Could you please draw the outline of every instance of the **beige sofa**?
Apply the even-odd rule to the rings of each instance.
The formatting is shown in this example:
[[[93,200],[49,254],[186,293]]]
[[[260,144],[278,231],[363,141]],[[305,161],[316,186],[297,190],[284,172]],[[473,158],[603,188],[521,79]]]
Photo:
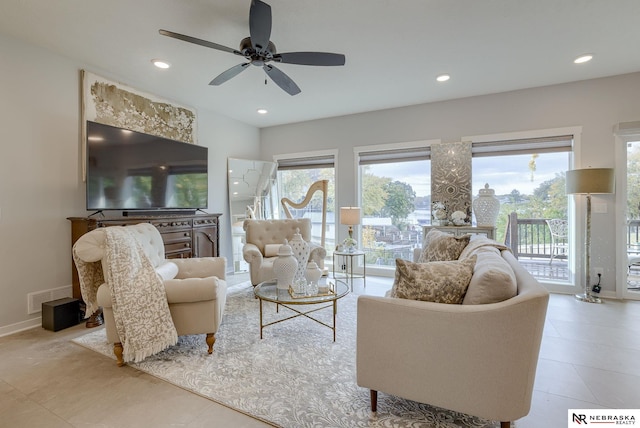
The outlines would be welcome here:
[[[249,264],[251,282],[254,286],[262,282],[274,279],[273,264],[277,257],[277,250],[286,238],[290,242],[298,229],[303,240],[310,244],[310,250],[309,261],[315,261],[319,267],[323,268],[326,255],[326,250],[319,245],[311,242],[311,220],[307,218],[295,219],[255,220],[245,220],[243,225],[246,235],[243,251],[244,260]]]
[[[529,414],[536,370],[549,296],[545,288],[524,269],[509,251],[503,250],[501,256],[513,270],[518,294],[506,300],[487,304],[447,304],[388,297],[359,296],[357,322],[357,384],[371,390],[371,411],[377,410],[377,391],[492,420],[501,421],[502,427],[509,427],[511,422]],[[483,260],[479,255],[473,276],[483,269]]]
[[[164,245],[161,235],[152,224],[142,223],[126,227],[133,231],[138,242],[163,282],[171,317],[178,335],[206,334],[206,342],[208,346],[208,353],[212,353],[216,333],[221,322],[226,301],[227,284],[225,280],[226,266],[226,259],[222,257],[212,257],[165,260]],[[74,256],[79,262],[90,263],[100,262],[105,272],[105,235],[104,228],[98,228],[84,235],[74,245]],[[97,304],[103,308],[108,343],[113,343],[118,366],[124,365],[122,344],[115,325],[110,287],[105,283],[98,287],[96,295]]]

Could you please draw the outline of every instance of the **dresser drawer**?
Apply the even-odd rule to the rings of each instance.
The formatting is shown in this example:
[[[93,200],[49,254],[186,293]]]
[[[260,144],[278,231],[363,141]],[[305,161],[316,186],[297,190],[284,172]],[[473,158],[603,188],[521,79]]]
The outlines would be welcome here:
[[[165,246],[165,255],[168,257],[175,253],[191,253],[192,249],[192,245],[191,240],[187,241],[170,243],[165,243],[164,248]]]
[[[192,242],[192,232],[189,230],[183,230],[185,231],[170,232],[166,232],[161,234],[163,241],[165,245],[178,243],[185,242]]]

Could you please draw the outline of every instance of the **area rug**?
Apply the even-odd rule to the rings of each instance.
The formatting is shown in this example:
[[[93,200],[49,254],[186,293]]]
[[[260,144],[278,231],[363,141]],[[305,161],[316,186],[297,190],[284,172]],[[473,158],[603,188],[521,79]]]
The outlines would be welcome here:
[[[207,355],[204,335],[181,336],[178,344],[139,363],[130,365],[144,372],[273,425],[287,428],[314,427],[395,427],[453,428],[458,427],[491,428],[499,427],[499,423],[402,399],[382,393],[378,394],[378,410],[375,415],[370,410],[369,391],[356,385],[355,351],[356,347],[356,295],[350,294],[338,301],[337,334],[335,343],[331,330],[303,317],[296,318],[265,327],[261,341],[259,327],[259,301],[253,297],[253,288],[247,283],[230,288],[222,324],[217,332],[213,355]],[[76,343],[115,359],[111,345],[107,343],[104,328],[72,340]],[[265,323],[294,314],[281,306],[278,314],[275,304],[264,303]],[[323,309],[313,315],[331,324],[332,309]]]

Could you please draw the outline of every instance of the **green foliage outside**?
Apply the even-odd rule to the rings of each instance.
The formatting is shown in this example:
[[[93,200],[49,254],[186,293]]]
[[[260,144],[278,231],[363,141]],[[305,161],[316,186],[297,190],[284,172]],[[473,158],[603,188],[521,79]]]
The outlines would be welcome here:
[[[496,240],[503,243],[508,222],[508,218],[511,213],[515,212],[519,218],[538,219],[547,219],[558,218],[567,219],[567,197],[565,193],[565,174],[564,173],[557,173],[555,177],[542,183],[534,190],[533,195],[524,195],[515,189],[507,195],[497,195],[501,202],[500,213],[497,220],[496,229]]]
[[[630,143],[627,154],[627,217],[629,220],[640,219],[640,144],[636,143]]]
[[[393,225],[400,230],[406,230],[408,226],[406,219],[415,209],[415,204],[416,194],[412,187],[407,183],[392,180],[391,178],[375,176],[370,172],[368,167],[364,167],[362,177],[363,184],[362,187],[363,191],[362,196],[363,213],[365,217],[390,217]]]

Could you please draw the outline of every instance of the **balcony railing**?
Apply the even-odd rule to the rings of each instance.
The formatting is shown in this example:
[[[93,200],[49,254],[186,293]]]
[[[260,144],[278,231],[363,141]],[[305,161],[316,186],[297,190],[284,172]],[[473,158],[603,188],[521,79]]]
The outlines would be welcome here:
[[[552,258],[552,240],[550,231],[545,219],[518,218],[516,213],[512,213],[504,231],[499,231],[497,239],[510,247],[523,266],[538,279],[549,280],[569,280],[569,275],[566,254],[556,255]],[[421,239],[421,233],[386,233],[379,231],[376,236],[376,246],[362,248],[366,252],[367,264],[390,268],[395,267],[395,258],[412,260],[414,248],[420,248],[422,244]],[[640,219],[636,227],[637,241],[640,242]]]
[[[505,245],[509,246],[514,254],[519,258],[524,257],[528,258],[547,259],[551,259],[552,251],[552,240],[550,230],[545,219],[518,218],[516,213],[511,213],[507,225],[504,238]],[[562,255],[557,257],[562,258],[567,256]]]
[[[497,240],[509,247],[522,265],[535,277],[542,280],[551,280],[568,281],[570,273],[566,254],[555,255],[551,258],[553,247],[550,229],[545,219],[519,218],[515,213],[511,213],[505,229],[498,232]],[[391,268],[395,267],[395,259],[400,258],[412,260],[414,248],[420,248],[422,244],[421,239],[421,233],[405,233],[380,233],[376,238],[376,246],[362,249],[367,253],[367,265],[374,265]],[[627,246],[628,252],[640,255],[640,220],[629,220],[627,230]],[[637,269],[640,276],[640,268]]]

